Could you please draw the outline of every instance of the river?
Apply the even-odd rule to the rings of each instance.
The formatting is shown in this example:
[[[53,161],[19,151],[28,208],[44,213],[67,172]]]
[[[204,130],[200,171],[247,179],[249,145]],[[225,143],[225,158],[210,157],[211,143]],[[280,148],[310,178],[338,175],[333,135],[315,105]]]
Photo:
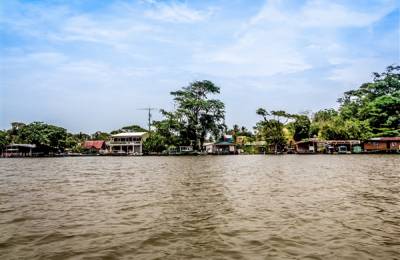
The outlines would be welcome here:
[[[16,159],[0,159],[0,259],[386,259],[400,259],[400,155],[254,155],[244,156],[157,157],[95,157]]]

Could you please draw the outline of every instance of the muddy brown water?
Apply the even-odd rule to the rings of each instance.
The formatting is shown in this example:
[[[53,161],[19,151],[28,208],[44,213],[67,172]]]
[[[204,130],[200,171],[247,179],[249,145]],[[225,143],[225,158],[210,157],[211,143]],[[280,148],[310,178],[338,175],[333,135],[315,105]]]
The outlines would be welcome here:
[[[296,155],[274,156],[250,156],[153,157],[93,157],[25,159],[0,159],[0,259],[400,259],[400,155]]]

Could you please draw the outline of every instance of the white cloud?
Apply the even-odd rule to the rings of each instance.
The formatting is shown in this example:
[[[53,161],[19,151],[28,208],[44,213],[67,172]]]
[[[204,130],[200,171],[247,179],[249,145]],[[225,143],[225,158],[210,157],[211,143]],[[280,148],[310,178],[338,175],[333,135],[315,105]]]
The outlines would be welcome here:
[[[145,12],[145,15],[150,18],[166,22],[183,23],[190,23],[202,21],[206,20],[212,13],[212,8],[207,12],[202,11],[193,9],[184,4],[173,3],[169,4],[165,3],[153,2],[154,9],[149,11]]]
[[[2,59],[0,63],[0,66],[9,68],[14,67],[19,67],[28,65],[34,67],[40,65],[48,65],[50,66],[55,65],[59,65],[67,60],[67,56],[62,53],[58,52],[36,52],[27,54],[23,54],[23,52],[19,52],[19,54],[11,56],[7,56]]]
[[[371,81],[372,77],[372,72],[380,72],[385,70],[386,66],[391,65],[385,63],[385,61],[375,58],[367,57],[369,58],[348,59],[344,59],[340,61],[341,66],[336,67],[338,68],[333,69],[331,75],[327,78],[334,81],[339,82],[343,85],[348,88],[354,88],[362,84],[362,83]]]
[[[194,54],[195,64],[192,69],[217,76],[235,77],[246,76],[261,77],[279,74],[286,74],[303,71],[321,66],[338,65],[345,56],[348,60],[352,55],[347,49],[346,42],[341,39],[339,33],[341,28],[366,27],[379,20],[394,8],[391,2],[382,4],[373,14],[368,12],[326,1],[312,0],[297,8],[293,8],[292,1],[270,0],[263,6],[259,12],[248,20],[235,34],[236,40],[230,44],[214,49],[203,49]]]
[[[72,125],[77,120],[74,115],[100,107],[96,117],[89,113],[80,122],[86,122],[85,126],[75,125],[76,129],[91,129],[96,122],[113,122],[117,113],[121,124],[128,116],[117,111],[130,111],[129,118],[139,118],[142,114],[131,108],[151,105],[164,108],[170,104],[169,92],[193,80],[210,79],[222,87],[222,97],[235,121],[242,118],[245,125],[249,113],[254,113],[255,107],[267,103],[271,108],[298,109],[317,108],[333,104],[340,93],[370,79],[371,71],[382,71],[398,53],[398,30],[378,28],[374,33],[374,23],[378,21],[393,8],[390,0],[376,4],[375,12],[353,6],[344,0],[335,2],[308,0],[303,5],[296,1],[280,0],[269,0],[255,14],[253,2],[250,9],[242,0],[222,7],[216,13],[206,4],[197,4],[201,9],[194,9],[192,5],[179,2],[172,3],[153,0],[137,1],[119,1],[94,10],[80,10],[71,5],[62,6],[57,4],[15,4],[17,8],[8,8],[7,14],[0,18],[0,24],[9,35],[16,36],[16,45],[3,47],[0,63],[2,85],[6,90],[3,95],[14,108],[20,107],[20,114],[25,115],[31,98],[44,101],[33,118],[39,119],[43,111],[58,111],[55,117],[63,120],[69,117]],[[246,114],[240,105],[246,98],[251,101],[246,107]],[[22,101],[17,105],[10,102],[17,98]],[[7,115],[16,115],[15,109],[10,109]],[[110,102],[110,96],[118,98],[118,102]],[[26,99],[19,99],[23,92]]]
[[[379,20],[385,15],[395,8],[395,4],[391,1],[382,4],[381,8],[377,8],[374,12],[369,12],[351,9],[350,7],[329,1],[317,0],[312,0],[308,1],[298,9],[291,10],[286,6],[291,2],[278,0],[272,0],[267,2],[257,15],[252,18],[249,23],[249,26],[259,25],[261,23],[278,23],[295,27],[301,27],[305,28],[316,27],[322,28],[357,27],[367,26]]]
[[[92,43],[97,43],[109,45],[117,49],[124,50],[130,49],[129,45],[133,42],[143,39],[144,35],[151,36],[157,32],[156,27],[128,19],[120,19],[118,18],[110,20],[99,20],[88,15],[81,15],[79,16],[73,16],[65,20],[65,21],[60,27],[59,31],[50,35],[49,34],[49,39],[55,41],[64,41],[69,42],[78,41]]]

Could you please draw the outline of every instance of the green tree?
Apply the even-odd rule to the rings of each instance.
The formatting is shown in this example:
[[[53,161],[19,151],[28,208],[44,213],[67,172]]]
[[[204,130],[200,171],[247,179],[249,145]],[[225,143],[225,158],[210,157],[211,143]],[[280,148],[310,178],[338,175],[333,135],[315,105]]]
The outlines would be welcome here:
[[[144,153],[148,153],[153,152],[160,153],[167,149],[166,140],[164,136],[157,132],[152,132],[150,136],[146,140],[143,145],[143,151]]]
[[[293,136],[293,140],[295,141],[299,141],[310,137],[310,132],[311,122],[307,115],[290,115],[290,118],[295,120],[294,121],[287,124],[288,130],[289,129]]]
[[[281,119],[285,119],[289,116],[286,112],[282,111],[273,111],[269,112],[262,108],[256,110],[257,114],[263,117],[263,119],[257,123],[256,127],[258,134],[261,139],[266,141],[268,145],[273,147],[275,153],[281,152],[285,147],[286,143],[286,139],[284,131],[284,123],[279,120]],[[271,116],[274,118],[270,119],[267,117]]]
[[[234,125],[233,125],[232,129],[230,129],[226,132],[229,134],[233,136],[235,143],[237,137],[240,136],[252,137],[254,135],[244,126],[238,127],[240,126],[236,124]]]
[[[119,129],[111,131],[111,134],[116,134],[126,132],[147,132],[149,131],[145,129],[138,125],[128,125],[130,126],[125,126]]]
[[[185,140],[186,140],[185,135],[184,124],[178,119],[180,119],[175,112],[169,112],[164,110],[160,110],[161,114],[163,115],[164,119],[160,121],[153,121],[152,125],[154,126],[156,130],[154,132],[162,137],[163,144],[166,148],[173,145],[173,146],[186,145]]]
[[[400,66],[389,66],[384,73],[373,73],[374,77],[373,82],[363,84],[357,89],[348,91],[338,100],[340,104],[339,115],[344,120],[358,120],[362,122],[362,125],[369,125],[371,133],[376,136],[388,135],[391,136],[400,136]]]
[[[94,133],[91,137],[92,140],[105,140],[103,141],[109,140],[111,135],[110,134],[105,132],[98,131]]]
[[[313,122],[326,122],[331,120],[338,115],[338,112],[336,110],[332,109],[324,109],[316,112],[313,116]]]
[[[35,122],[26,125],[19,129],[18,134],[19,139],[26,143],[36,144],[40,149],[48,151],[61,150],[65,148],[65,142],[67,135],[67,131],[63,128],[57,126],[46,124],[42,122]]]
[[[8,146],[9,142],[8,133],[5,131],[1,131],[0,129],[0,151],[4,150],[7,144]]]
[[[178,130],[181,141],[189,145],[193,145],[196,150],[201,150],[207,135],[212,135],[217,139],[226,128],[224,121],[225,107],[223,102],[217,99],[210,99],[209,96],[221,93],[220,92],[220,88],[210,81],[206,80],[202,81],[196,81],[177,91],[171,92],[171,94],[177,107],[176,111],[174,111],[174,118],[179,122],[178,126],[181,128]]]

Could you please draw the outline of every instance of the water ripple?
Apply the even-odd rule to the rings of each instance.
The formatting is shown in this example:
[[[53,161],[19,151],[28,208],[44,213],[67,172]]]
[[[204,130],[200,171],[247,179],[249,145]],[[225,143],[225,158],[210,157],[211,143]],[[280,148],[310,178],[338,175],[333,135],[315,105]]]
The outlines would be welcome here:
[[[331,156],[303,156],[290,155],[282,156],[136,157],[43,158],[39,159],[0,159],[0,259],[250,259],[399,259],[400,245],[400,157],[395,155]]]

